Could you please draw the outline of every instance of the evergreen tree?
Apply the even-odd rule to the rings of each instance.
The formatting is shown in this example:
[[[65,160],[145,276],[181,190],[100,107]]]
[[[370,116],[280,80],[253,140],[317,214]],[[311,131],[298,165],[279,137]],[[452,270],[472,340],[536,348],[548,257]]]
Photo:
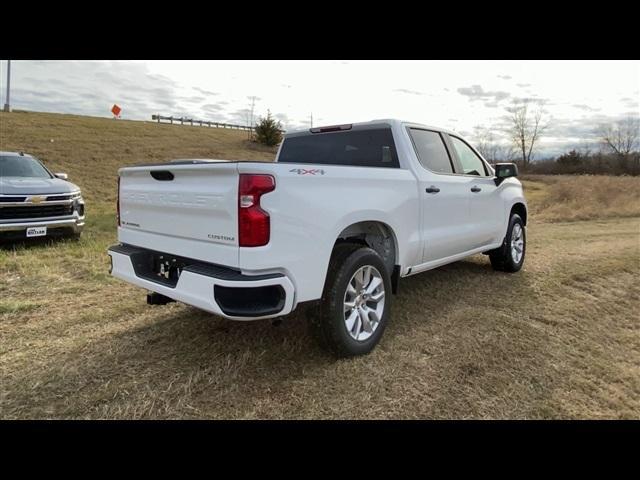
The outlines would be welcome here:
[[[274,146],[281,142],[282,138],[282,127],[281,123],[276,121],[271,115],[269,110],[266,118],[261,118],[255,128],[256,140],[260,143],[270,146]]]

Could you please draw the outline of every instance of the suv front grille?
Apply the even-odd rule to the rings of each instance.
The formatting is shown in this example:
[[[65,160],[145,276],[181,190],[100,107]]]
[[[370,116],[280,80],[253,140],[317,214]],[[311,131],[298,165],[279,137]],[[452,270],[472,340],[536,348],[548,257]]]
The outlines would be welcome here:
[[[38,205],[30,206],[8,207],[0,207],[0,220],[28,219],[72,215],[73,211],[73,204],[68,205]]]
[[[55,194],[57,195],[49,196],[47,197],[47,201],[56,201],[69,200],[73,198],[75,196],[72,194],[67,195],[63,195]]]
[[[4,202],[7,203],[11,202],[15,203],[19,202],[23,202],[26,200],[26,196],[0,196],[0,203]]]

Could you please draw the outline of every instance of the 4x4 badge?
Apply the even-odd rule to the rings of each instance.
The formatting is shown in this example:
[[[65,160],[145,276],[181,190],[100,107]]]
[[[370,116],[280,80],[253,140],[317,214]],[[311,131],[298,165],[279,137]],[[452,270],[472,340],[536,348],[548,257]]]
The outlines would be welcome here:
[[[317,175],[315,174],[324,175],[325,171],[321,169],[291,169],[290,172],[295,173],[299,175]]]

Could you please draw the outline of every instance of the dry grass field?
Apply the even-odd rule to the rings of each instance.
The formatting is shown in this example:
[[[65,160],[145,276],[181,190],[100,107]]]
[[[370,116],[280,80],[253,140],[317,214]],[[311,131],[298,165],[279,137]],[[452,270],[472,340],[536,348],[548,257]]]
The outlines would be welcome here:
[[[0,150],[23,150],[40,157],[56,171],[64,171],[83,188],[87,202],[88,224],[81,242],[61,241],[4,245],[0,251],[0,418],[95,418],[118,419],[195,418],[227,419],[270,418],[412,419],[450,418],[640,418],[640,179],[613,177],[530,177],[523,180],[531,208],[526,268],[514,275],[494,272],[482,255],[403,280],[393,305],[393,318],[377,350],[365,357],[338,361],[317,348],[307,332],[304,311],[296,311],[277,326],[268,321],[242,323],[226,321],[182,304],[147,307],[144,292],[108,276],[106,248],[115,241],[115,191],[117,167],[132,163],[194,157],[270,160],[275,152],[251,144],[241,132],[60,115],[0,112]]]

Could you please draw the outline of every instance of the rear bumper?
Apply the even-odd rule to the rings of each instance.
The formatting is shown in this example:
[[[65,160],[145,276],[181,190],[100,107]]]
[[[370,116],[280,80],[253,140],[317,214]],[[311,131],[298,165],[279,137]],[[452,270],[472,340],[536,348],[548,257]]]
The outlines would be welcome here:
[[[111,274],[115,277],[135,285],[232,320],[252,320],[276,317],[290,313],[294,305],[294,287],[289,278],[280,274],[250,276],[224,267],[199,265],[183,269],[174,287],[154,280],[136,270],[132,256],[145,250],[125,245],[117,245],[109,248],[108,253],[111,258]]]
[[[45,226],[49,229],[65,228],[70,229],[75,233],[79,233],[83,230],[85,222],[85,217],[72,217],[74,218],[58,219],[53,218],[51,219],[37,219],[20,222],[14,222],[0,223],[0,232],[12,232],[26,230],[27,228]]]

